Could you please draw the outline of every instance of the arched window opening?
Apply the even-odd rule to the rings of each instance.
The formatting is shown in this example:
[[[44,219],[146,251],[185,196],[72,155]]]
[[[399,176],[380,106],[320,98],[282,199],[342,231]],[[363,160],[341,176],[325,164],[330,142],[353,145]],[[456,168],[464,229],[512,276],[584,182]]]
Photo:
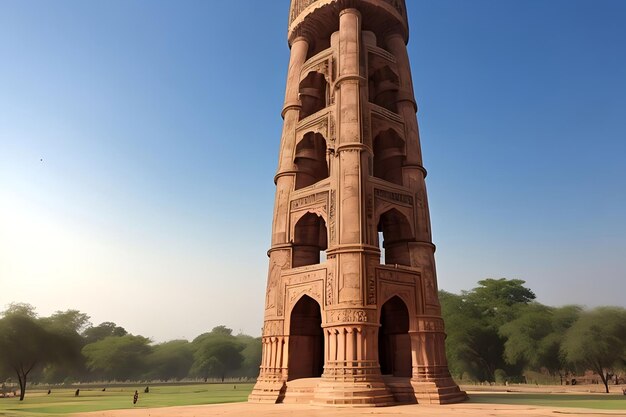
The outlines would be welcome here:
[[[397,114],[397,105],[399,85],[399,79],[397,75],[389,66],[385,65],[385,66],[372,72],[369,77],[369,93],[370,101]]]
[[[293,267],[297,267],[318,264],[320,263],[320,253],[327,250],[327,230],[325,222],[323,218],[313,213],[307,213],[296,223],[294,236],[293,247],[292,251],[293,255],[292,263]]]
[[[305,295],[296,304],[291,313],[289,343],[289,352],[288,365],[289,373],[288,380],[303,378],[319,377],[323,374],[324,358],[324,338],[322,326],[321,309],[318,303],[310,297]]]
[[[382,233],[383,248],[380,250],[384,252],[384,260],[381,256],[381,263],[392,265],[396,264],[400,265],[411,266],[408,242],[413,240],[410,223],[404,215],[396,209],[392,209],[381,215],[378,226],[378,232]]]
[[[326,142],[323,136],[318,133],[308,132],[303,138],[296,147],[295,158],[295,164],[297,169],[295,185],[296,190],[306,187],[324,179],[329,177],[329,172],[326,157]]]
[[[405,304],[398,296],[394,296],[382,306],[378,341],[379,347],[379,361],[382,375],[392,375],[396,377],[411,377],[412,373],[412,366],[411,343],[409,333],[409,315],[408,310]]]
[[[327,90],[327,83],[323,73],[311,72],[300,82],[299,91],[299,96],[302,107],[301,107],[299,120],[301,120],[325,108],[327,104],[326,100]]]
[[[405,141],[398,135],[396,131],[392,129],[388,129],[378,134],[374,139],[374,163],[373,172],[375,177],[400,185],[402,185],[402,165],[405,155]]]

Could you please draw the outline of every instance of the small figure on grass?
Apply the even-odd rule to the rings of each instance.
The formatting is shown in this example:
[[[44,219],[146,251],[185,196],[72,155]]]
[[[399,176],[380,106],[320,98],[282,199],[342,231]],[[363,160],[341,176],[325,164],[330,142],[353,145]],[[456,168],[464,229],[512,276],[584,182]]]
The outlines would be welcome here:
[[[133,397],[133,405],[135,405],[137,403],[139,395],[137,390],[136,390]]]
[[[149,393],[149,386],[146,386],[145,390],[144,388],[144,393]]]
[[[100,391],[105,392],[106,391],[106,387],[105,387]]]
[[[51,394],[51,390],[49,389],[47,393],[47,395],[50,395]]]
[[[75,393],[75,397],[78,397],[80,393],[80,389],[76,389]]]

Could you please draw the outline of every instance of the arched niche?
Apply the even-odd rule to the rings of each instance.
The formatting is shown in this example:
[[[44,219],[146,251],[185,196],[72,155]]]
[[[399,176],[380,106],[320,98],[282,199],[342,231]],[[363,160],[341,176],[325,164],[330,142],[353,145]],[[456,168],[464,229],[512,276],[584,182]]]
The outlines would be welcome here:
[[[379,362],[382,375],[391,375],[397,377],[411,377],[412,371],[412,364],[411,343],[409,333],[409,324],[410,320],[407,306],[400,297],[394,296],[381,306],[380,324],[378,340],[379,352]]]
[[[321,253],[326,251],[328,245],[327,230],[326,223],[322,217],[314,213],[309,212],[300,218],[297,222],[294,229],[294,236],[292,248],[292,267],[298,267],[317,264],[320,264]]]
[[[319,377],[322,375],[324,363],[324,338],[322,326],[321,307],[314,299],[304,294],[294,306],[291,312],[290,319],[289,348],[288,367],[289,371],[288,380],[303,378]]]
[[[391,69],[389,65],[385,65],[380,68],[375,69],[370,73],[368,82],[369,86],[369,97],[371,102],[397,114],[397,105],[399,85],[399,76]]]
[[[408,242],[414,240],[411,224],[405,215],[396,208],[392,208],[384,213],[380,216],[377,229],[382,240],[382,250],[384,247],[384,263],[390,265],[395,264],[409,266],[411,265],[410,253]]]
[[[328,164],[326,158],[326,152],[327,148],[326,141],[320,133],[309,132],[305,134],[301,140],[297,143],[294,162],[296,166],[296,172],[295,189],[297,190],[316,183],[324,179],[328,178],[329,174]]]
[[[301,104],[301,107],[299,119],[301,120],[323,109],[327,106],[327,96],[328,84],[326,80],[325,75],[316,71],[312,71],[300,82],[299,89],[299,96]]]
[[[402,185],[402,166],[405,156],[405,140],[393,129],[387,129],[379,133],[374,139],[373,145],[374,149],[373,172],[374,176],[381,179],[395,184]]]

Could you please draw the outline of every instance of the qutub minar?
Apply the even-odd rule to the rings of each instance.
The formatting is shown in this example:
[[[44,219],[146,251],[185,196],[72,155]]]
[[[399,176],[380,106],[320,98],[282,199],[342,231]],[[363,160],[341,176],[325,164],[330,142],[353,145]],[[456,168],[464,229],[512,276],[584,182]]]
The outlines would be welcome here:
[[[276,184],[276,193],[265,307],[262,361],[259,378],[248,400],[259,402],[292,402],[352,406],[378,406],[405,403],[452,403],[467,398],[450,376],[445,353],[445,333],[438,296],[428,205],[412,81],[407,49],[408,27],[405,0],[291,0],[288,37],[291,50],[283,115],[284,120]]]

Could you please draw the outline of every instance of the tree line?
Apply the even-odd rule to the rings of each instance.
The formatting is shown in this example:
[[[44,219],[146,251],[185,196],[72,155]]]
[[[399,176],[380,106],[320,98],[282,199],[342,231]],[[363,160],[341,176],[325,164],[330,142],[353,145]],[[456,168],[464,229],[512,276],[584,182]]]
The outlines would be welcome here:
[[[77,310],[58,311],[48,317],[39,317],[32,305],[16,303],[10,305],[0,316],[0,381],[15,380],[20,386],[20,400],[24,399],[28,382],[33,381],[50,384],[79,382],[143,380],[176,381],[186,378],[201,379],[216,378],[222,380],[227,377],[254,377],[258,375],[261,356],[261,339],[243,334],[233,335],[232,330],[224,326],[218,326],[200,335],[190,342],[186,340],[174,340],[154,345],[150,339],[143,336],[130,334],[122,327],[112,322],[104,322],[94,327],[90,322],[88,315]]]
[[[587,309],[577,306],[551,307],[537,303],[535,294],[520,280],[502,279],[479,280],[477,288],[456,294],[440,290],[440,298],[447,336],[446,346],[450,370],[454,377],[463,382],[523,382],[524,373],[529,370],[546,373],[562,381],[568,375],[576,375],[590,369],[599,375],[607,391],[610,378],[626,370],[626,309],[618,307],[602,307]],[[234,335],[232,330],[224,326],[218,326],[191,341],[177,340],[156,344],[144,336],[130,334],[122,327],[109,321],[92,326],[89,316],[77,310],[58,311],[48,317],[39,317],[32,305],[15,303],[0,314],[0,381],[17,378],[23,400],[28,381],[53,384],[60,383],[107,381],[175,381],[187,378],[199,379],[235,377],[257,377],[261,358],[261,338],[242,334]]]
[[[626,371],[626,309],[619,307],[601,307],[586,309],[576,305],[550,307],[537,302],[533,291],[523,285],[526,281],[502,278],[481,280],[476,288],[456,294],[440,291],[440,298],[447,336],[446,345],[450,371],[460,381],[524,382],[524,371],[535,371],[549,374],[563,382],[568,375],[579,375],[590,369],[598,374],[607,392],[611,378]]]

